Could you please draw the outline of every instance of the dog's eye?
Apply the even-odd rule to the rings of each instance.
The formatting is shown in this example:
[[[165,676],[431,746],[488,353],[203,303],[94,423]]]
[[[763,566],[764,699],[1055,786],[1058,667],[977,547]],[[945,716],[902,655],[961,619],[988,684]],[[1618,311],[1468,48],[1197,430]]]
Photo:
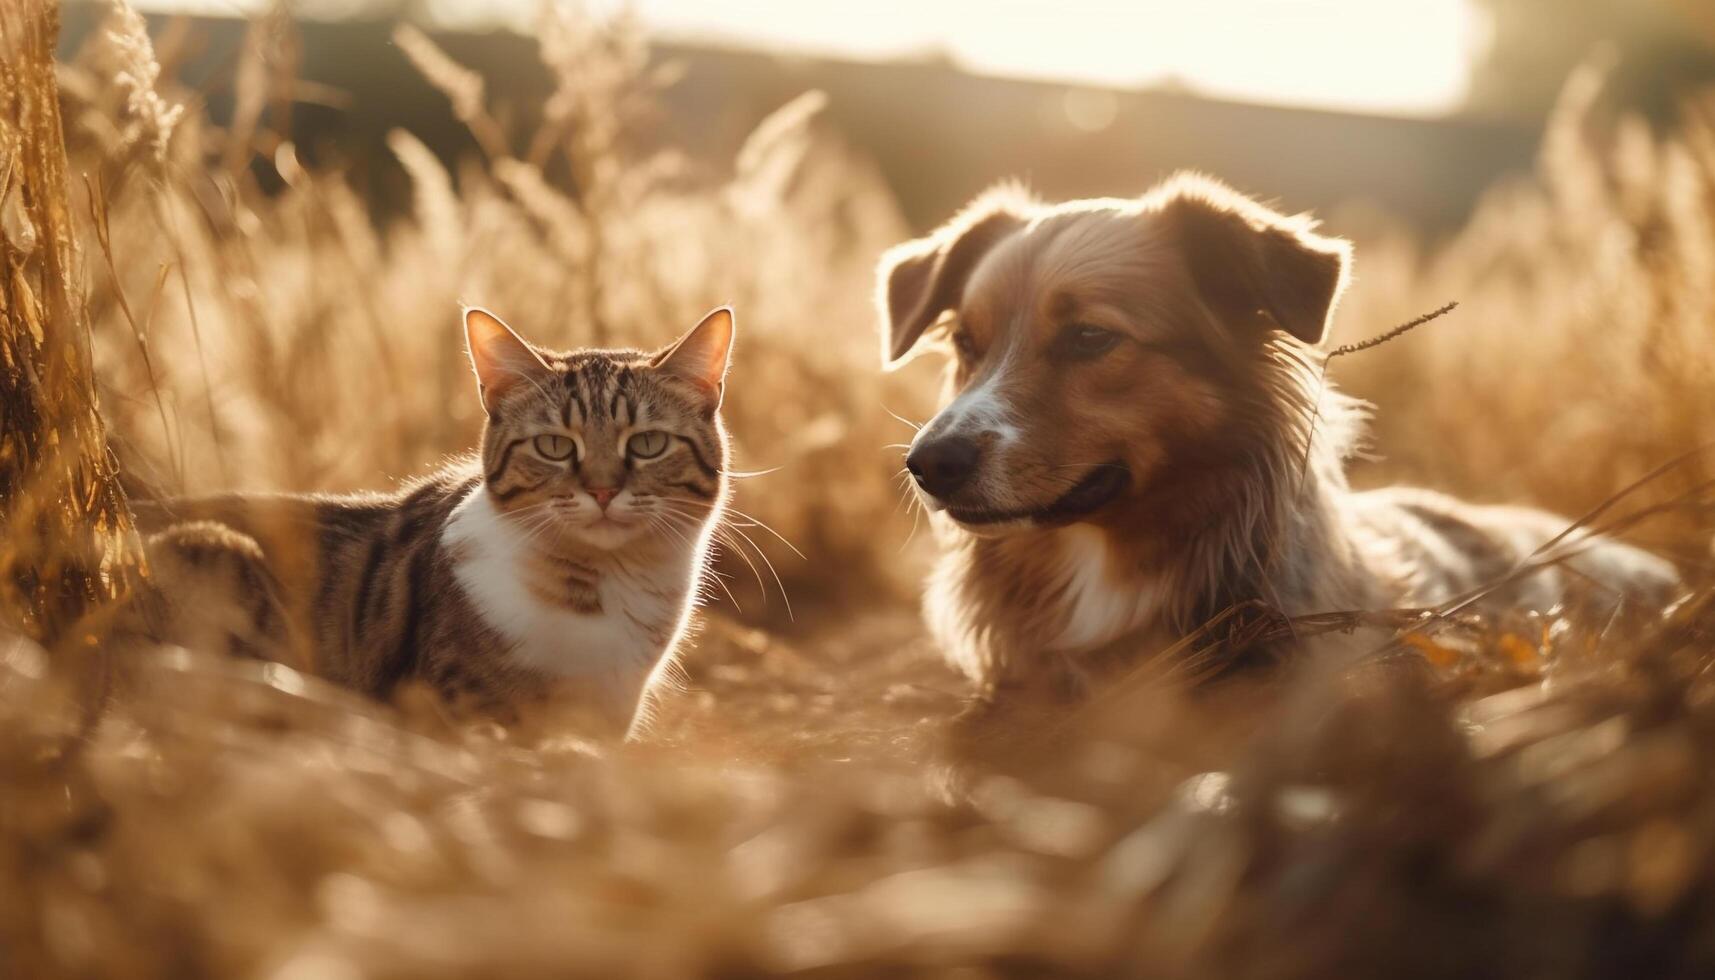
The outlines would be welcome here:
[[[533,447],[536,453],[546,459],[554,461],[563,461],[569,458],[574,454],[576,447],[574,440],[566,436],[555,434],[545,434],[534,437],[533,442]]]
[[[1055,341],[1057,352],[1069,359],[1092,359],[1106,353],[1119,343],[1123,336],[1114,331],[1086,324],[1074,324],[1063,329]]]
[[[977,359],[978,355],[975,343],[969,332],[963,329],[957,329],[952,336],[952,342],[957,354],[962,360],[973,361]]]

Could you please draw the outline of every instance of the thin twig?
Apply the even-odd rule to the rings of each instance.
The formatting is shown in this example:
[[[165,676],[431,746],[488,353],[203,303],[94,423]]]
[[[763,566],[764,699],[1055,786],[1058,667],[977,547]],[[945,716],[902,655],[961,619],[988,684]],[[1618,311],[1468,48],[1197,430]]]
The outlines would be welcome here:
[[[177,259],[177,270],[199,366],[203,388],[205,407],[216,456],[224,486],[231,481],[226,449],[213,397],[212,383],[198,313],[189,282],[189,266],[175,209],[164,204],[167,188],[165,180],[159,180],[153,204],[159,224],[168,230],[167,238]]]
[[[157,373],[150,352],[145,325],[140,324],[127,301],[112,249],[107,204],[99,172],[92,178],[86,174],[84,180],[90,215],[97,244],[112,283],[115,300],[130,329],[144,368],[160,419],[165,451],[169,459],[175,461],[178,486],[184,487],[183,452],[175,452],[174,433],[165,408]],[[166,275],[163,269],[161,281],[157,283],[156,296]]]
[[[1377,347],[1455,310],[1459,305],[1458,301],[1450,301],[1441,307],[1401,324],[1382,334],[1354,344],[1341,345],[1328,353],[1323,359],[1319,373],[1312,415],[1305,437],[1304,452],[1295,496],[1301,496],[1310,463],[1314,442],[1315,433],[1320,421],[1320,409],[1326,390],[1326,376],[1329,364],[1334,358]]]
[[[1342,345],[1329,352],[1324,361],[1324,371],[1327,362],[1337,357],[1373,348],[1396,338],[1416,328],[1441,317],[1455,310],[1460,304],[1456,301],[1452,301],[1433,311],[1421,315],[1386,332],[1358,343]]]

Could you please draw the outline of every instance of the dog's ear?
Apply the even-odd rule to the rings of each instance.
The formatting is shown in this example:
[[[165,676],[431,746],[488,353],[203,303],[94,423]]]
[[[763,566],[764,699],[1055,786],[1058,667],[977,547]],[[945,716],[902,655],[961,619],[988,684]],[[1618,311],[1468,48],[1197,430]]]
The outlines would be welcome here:
[[[1310,345],[1322,342],[1349,276],[1350,243],[1314,232],[1315,223],[1306,216],[1286,216],[1252,200],[1214,180],[1181,173],[1157,190],[1159,208],[1176,238],[1197,290],[1210,310],[1225,323],[1237,328],[1257,324],[1277,328]]]
[[[896,366],[912,349],[924,333],[945,311],[958,307],[967,280],[983,256],[1001,240],[1024,224],[1032,201],[1017,187],[1005,186],[986,193],[929,236],[901,244],[884,253],[878,267],[877,304],[882,322],[882,365]]]

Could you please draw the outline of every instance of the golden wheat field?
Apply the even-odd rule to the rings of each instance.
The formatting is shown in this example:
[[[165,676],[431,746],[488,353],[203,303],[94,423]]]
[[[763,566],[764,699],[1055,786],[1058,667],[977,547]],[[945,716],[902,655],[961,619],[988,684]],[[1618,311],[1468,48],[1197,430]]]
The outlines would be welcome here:
[[[490,113],[483,80],[409,26],[393,40],[451,104],[479,150],[450,168],[403,127],[386,142],[411,179],[410,210],[381,218],[343,171],[306,165],[281,133],[292,81],[268,46],[290,43],[285,19],[260,19],[234,76],[231,118],[218,125],[126,5],[57,66],[50,6],[0,3],[0,614],[0,976],[306,978],[564,976],[1694,977],[1715,974],[1715,593],[1706,584],[1715,527],[1715,386],[1715,101],[1689,100],[1671,128],[1605,111],[1600,72],[1575,75],[1551,118],[1535,173],[1491,189],[1463,229],[1434,241],[1383,229],[1357,244],[1357,278],[1332,343],[1355,343],[1452,300],[1457,311],[1385,344],[1330,361],[1328,379],[1377,407],[1359,483],[1422,482],[1482,500],[1538,502],[1676,558],[1695,588],[1675,606],[1595,619],[1574,603],[1551,616],[1340,611],[1395,627],[1405,639],[1356,670],[1291,669],[1217,686],[1129,683],[1043,724],[975,744],[958,734],[968,694],[922,630],[915,597],[935,543],[905,499],[899,446],[935,405],[937,357],[881,372],[873,300],[876,256],[911,233],[885,182],[808,94],[779,107],[730,160],[706,161],[636,137],[662,86],[634,22],[573,11],[544,14],[535,37],[555,91],[532,132]],[[513,729],[449,714],[424,690],[382,706],[282,666],[121,642],[108,633],[127,596],[148,583],[119,477],[165,491],[383,489],[473,445],[482,417],[457,327],[460,302],[488,305],[549,346],[663,344],[719,302],[735,304],[741,332],[725,405],[742,479],[683,689],[666,698],[649,738],[615,746],[547,716]]]

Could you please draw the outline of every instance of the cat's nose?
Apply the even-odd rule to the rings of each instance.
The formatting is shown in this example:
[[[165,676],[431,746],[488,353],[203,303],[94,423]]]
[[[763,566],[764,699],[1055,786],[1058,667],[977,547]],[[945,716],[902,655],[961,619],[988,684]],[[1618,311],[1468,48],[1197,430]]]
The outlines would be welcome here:
[[[587,487],[586,491],[594,498],[600,508],[605,511],[621,489],[617,487]]]
[[[977,440],[960,436],[943,436],[927,440],[912,448],[907,457],[906,466],[917,484],[928,493],[939,498],[946,498],[965,484],[975,471],[981,455]]]

